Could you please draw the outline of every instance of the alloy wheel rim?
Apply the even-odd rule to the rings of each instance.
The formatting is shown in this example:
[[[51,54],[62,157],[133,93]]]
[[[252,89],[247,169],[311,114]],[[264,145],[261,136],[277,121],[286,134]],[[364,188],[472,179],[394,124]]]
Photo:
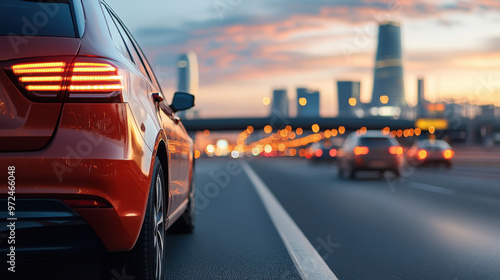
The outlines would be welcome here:
[[[163,264],[163,256],[165,237],[164,214],[164,202],[163,191],[161,179],[158,175],[155,184],[155,198],[154,211],[155,215],[154,228],[154,247],[155,273],[156,279],[160,280],[162,276]]]

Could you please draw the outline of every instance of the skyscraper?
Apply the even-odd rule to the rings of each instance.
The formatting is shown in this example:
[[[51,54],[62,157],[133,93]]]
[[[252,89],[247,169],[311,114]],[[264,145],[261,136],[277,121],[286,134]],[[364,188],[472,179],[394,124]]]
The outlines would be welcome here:
[[[309,89],[305,88],[297,88],[297,117],[320,117],[319,109],[320,107],[319,103],[320,103],[319,91],[313,91]]]
[[[352,116],[356,114],[354,109],[361,106],[360,101],[360,82],[356,81],[337,81],[338,108],[338,116]]]
[[[195,53],[189,52],[190,53],[180,55],[178,59],[177,65],[178,71],[178,85],[177,90],[181,92],[186,92],[195,95],[198,93],[199,83],[199,74],[197,57]],[[177,114],[182,118],[185,117],[188,111],[181,111]],[[197,112],[192,110],[188,110],[192,115],[196,116]]]
[[[423,77],[418,79],[417,88],[417,97],[418,101],[417,108],[417,117],[425,117],[426,115],[426,108],[425,89],[425,85]]]
[[[394,22],[384,22],[379,25],[378,43],[374,73],[374,80],[371,107],[391,107],[395,110],[379,110],[386,112],[393,112],[395,116],[400,114],[403,108],[407,106],[405,99],[402,56],[401,35],[400,23]]]
[[[278,115],[282,117],[288,117],[289,115],[289,101],[287,91],[286,89],[274,89],[273,94],[272,105],[270,114],[273,115]]]

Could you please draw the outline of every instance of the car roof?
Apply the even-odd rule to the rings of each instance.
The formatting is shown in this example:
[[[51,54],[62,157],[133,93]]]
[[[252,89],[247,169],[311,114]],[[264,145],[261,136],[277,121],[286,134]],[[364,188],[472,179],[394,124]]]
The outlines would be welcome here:
[[[386,135],[381,132],[382,131],[376,130],[369,130],[364,134],[357,136],[360,138],[391,138],[390,135]]]
[[[417,145],[422,146],[426,146],[443,147],[448,147],[450,146],[446,141],[438,139],[433,140],[429,139],[425,139],[427,140],[419,140],[417,141]]]

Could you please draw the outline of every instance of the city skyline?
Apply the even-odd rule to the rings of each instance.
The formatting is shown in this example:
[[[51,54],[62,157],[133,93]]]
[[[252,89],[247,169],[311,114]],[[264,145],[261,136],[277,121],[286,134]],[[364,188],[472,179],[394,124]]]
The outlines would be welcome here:
[[[286,88],[289,92],[301,85],[319,89],[322,94],[322,115],[331,116],[336,115],[336,92],[331,80],[359,80],[363,85],[360,99],[364,102],[370,102],[377,37],[376,26],[379,20],[396,20],[402,22],[402,39],[404,54],[405,88],[409,105],[414,107],[417,102],[417,78],[423,76],[426,80],[426,91],[430,101],[452,97],[460,100],[471,99],[478,103],[500,102],[495,96],[486,92],[482,84],[500,75],[494,62],[500,55],[500,40],[494,28],[500,20],[500,5],[489,1],[380,1],[318,2],[296,1],[282,9],[281,0],[271,3],[263,1],[245,1],[218,12],[212,2],[194,1],[199,4],[186,7],[181,3],[164,4],[160,1],[149,0],[147,5],[129,2],[140,10],[152,5],[166,8],[153,11],[148,19],[138,19],[120,5],[113,5],[116,0],[109,0],[111,4],[129,27],[147,54],[153,67],[160,70],[160,79],[167,96],[175,90],[175,61],[177,54],[193,50],[200,57],[200,94],[196,102],[202,116],[227,115],[266,115],[270,109],[262,104],[262,97],[271,97],[272,87]],[[296,113],[293,105],[289,114]]]

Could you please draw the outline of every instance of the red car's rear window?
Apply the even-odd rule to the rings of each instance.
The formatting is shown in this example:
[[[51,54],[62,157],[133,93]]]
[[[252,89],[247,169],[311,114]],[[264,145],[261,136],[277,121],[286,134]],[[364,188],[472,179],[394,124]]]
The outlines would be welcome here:
[[[29,37],[34,36],[76,37],[76,33],[69,0],[0,0],[0,35],[19,36]]]

